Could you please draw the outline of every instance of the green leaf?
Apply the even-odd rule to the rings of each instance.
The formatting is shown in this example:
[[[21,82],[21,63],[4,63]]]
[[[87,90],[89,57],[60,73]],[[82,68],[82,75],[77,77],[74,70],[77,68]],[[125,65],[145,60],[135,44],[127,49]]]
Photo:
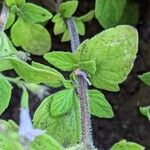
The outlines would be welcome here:
[[[19,142],[15,141],[14,139],[10,138],[6,135],[2,133],[0,133],[0,149],[3,150],[24,150],[24,149]]]
[[[26,17],[30,20],[35,23],[42,23],[46,21],[47,21],[52,18],[52,14],[47,10],[37,5],[31,3],[28,3],[24,4],[21,10],[21,11],[24,15]]]
[[[77,18],[77,20],[79,20],[83,22],[88,22],[92,20],[94,18],[95,12],[96,11],[92,10],[91,11],[84,15]]]
[[[73,70],[77,68],[77,62],[73,54],[69,52],[52,52],[48,53],[44,55],[44,59],[46,60],[51,64],[60,69],[64,71],[69,71]]]
[[[17,74],[23,79],[27,82],[35,83],[39,84],[37,83],[42,83],[49,84],[53,87],[58,87],[63,85],[63,81],[64,79],[62,75],[58,74],[54,71],[50,70],[39,69],[35,67],[31,66],[24,62],[16,59],[12,59],[10,60]]]
[[[85,34],[85,26],[83,22],[78,20],[75,20],[75,25],[76,23],[77,32],[80,34],[78,35],[84,36]]]
[[[91,114],[98,117],[103,118],[110,118],[114,117],[114,114],[111,106],[108,102],[105,97],[100,91],[96,90],[89,90],[89,101]]]
[[[57,74],[62,78],[63,78],[62,74],[60,73],[56,70],[55,69],[45,65],[32,61],[32,66],[37,68],[40,69],[47,71],[53,72]]]
[[[21,18],[20,17],[12,27],[11,30],[11,37],[14,44],[17,47],[21,46],[25,51],[35,55],[42,55],[50,50],[51,46],[51,39],[50,35],[46,29],[41,25],[35,24],[31,22],[26,21]]]
[[[67,27],[64,21],[62,20],[64,19],[60,20],[59,21],[55,23],[54,28],[54,34],[57,35],[64,33],[66,31]]]
[[[139,109],[142,115],[148,118],[149,122],[150,120],[150,104],[149,106],[141,107]]]
[[[123,14],[126,3],[126,0],[110,0],[112,1],[108,0],[96,0],[96,4],[95,13],[96,17],[101,25],[106,29],[107,28],[114,26],[116,26]]]
[[[70,1],[64,2],[59,5],[58,12],[62,14],[65,18],[70,18],[75,12],[78,6],[78,1],[74,0]]]
[[[11,95],[12,86],[10,84],[4,77],[3,78],[1,74],[0,77],[0,116],[5,110],[5,108],[6,110],[8,106],[10,101]]]
[[[70,109],[66,114],[57,117],[53,117],[51,114],[51,110],[50,112],[52,102],[53,100],[54,94],[45,99],[38,108],[35,113],[33,118],[34,124],[35,127],[43,129],[47,131],[47,135],[48,133],[50,135],[60,143],[65,146],[71,146],[79,142],[81,137],[80,118],[79,100],[78,99],[76,95],[73,100],[73,104]]]
[[[139,77],[146,85],[150,86],[150,72],[146,72],[148,73],[145,73],[141,75],[139,75]]]
[[[118,24],[123,24],[136,25],[138,23],[139,15],[139,7],[137,3],[133,1],[129,0],[127,0],[124,12]]]
[[[96,71],[96,64],[94,60],[90,60],[90,61],[81,62],[77,63],[79,64],[79,68],[82,70],[83,70],[89,74],[94,74]]]
[[[6,30],[10,28],[13,24],[15,21],[15,14],[11,12],[9,12],[9,17],[6,24],[5,29]]]
[[[0,68],[0,72],[12,69],[12,67],[11,63],[7,60],[6,59],[7,57],[11,57],[11,56],[15,55],[16,51],[16,50],[7,36],[4,32],[1,32],[0,35],[0,65],[1,63]]]
[[[31,144],[31,147],[36,150],[43,150],[41,149],[46,150],[52,150],[50,149],[55,150],[63,150],[62,146],[55,140],[49,135],[45,134],[37,137],[36,138]]]
[[[127,77],[131,70],[132,69],[138,48],[138,34],[136,29],[130,26],[126,25],[122,25],[114,28],[111,28],[102,32],[91,39],[84,42],[79,46],[75,54],[77,59],[78,59],[78,62],[83,62],[93,60],[95,60],[97,70],[94,74],[90,74],[90,79],[93,85],[98,88],[110,91],[119,91],[119,86],[118,84],[122,83]]]
[[[125,140],[123,140],[117,143],[112,146],[111,150],[143,150],[146,149],[142,146],[138,144],[133,142],[129,142]]]
[[[8,5],[9,7],[13,5],[23,6],[21,5],[25,4],[25,0],[6,0],[7,7]]]
[[[69,30],[67,29],[64,33],[62,37],[61,42],[66,42],[70,41],[70,39]]]
[[[70,90],[63,90],[59,92],[54,94],[51,106],[51,115],[54,117],[62,115],[68,112],[70,109],[72,105],[73,101],[73,89],[68,89]]]

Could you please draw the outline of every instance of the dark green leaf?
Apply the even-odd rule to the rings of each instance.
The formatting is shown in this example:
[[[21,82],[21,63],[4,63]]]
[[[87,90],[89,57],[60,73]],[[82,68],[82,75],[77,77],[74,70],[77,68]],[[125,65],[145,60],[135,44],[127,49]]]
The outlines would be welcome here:
[[[96,0],[96,6],[95,10],[96,18],[97,18],[99,22],[105,29],[113,26],[116,26],[123,14],[126,3],[126,0],[110,0],[112,1],[108,0]]]
[[[145,73],[141,75],[139,75],[139,77],[146,85],[150,86],[150,72],[146,72],[148,73]]]
[[[124,12],[118,24],[123,24],[136,25],[138,23],[139,15],[139,7],[137,3],[133,1],[129,0],[127,0],[127,1]]]
[[[141,107],[140,106],[140,111],[143,116],[147,117],[150,122],[150,104],[149,106]]]

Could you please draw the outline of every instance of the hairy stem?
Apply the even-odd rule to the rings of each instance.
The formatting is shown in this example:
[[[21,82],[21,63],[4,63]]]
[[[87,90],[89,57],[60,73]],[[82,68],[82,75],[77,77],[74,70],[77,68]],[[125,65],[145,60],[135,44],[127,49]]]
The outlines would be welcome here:
[[[6,23],[7,23],[7,20],[9,16],[9,10],[5,3],[6,2],[3,2],[2,11],[1,9],[0,16],[0,32],[4,31]]]
[[[85,146],[86,150],[92,150],[93,148],[93,143],[91,131],[91,121],[89,108],[88,93],[88,84],[83,75],[79,73],[80,74],[76,74],[77,78],[77,90],[80,101],[81,116],[81,120],[82,136],[82,140]],[[80,43],[79,36],[76,29],[75,25],[74,20],[73,18],[69,18],[66,22],[68,27],[71,40],[71,47],[72,53],[74,53],[79,45]]]

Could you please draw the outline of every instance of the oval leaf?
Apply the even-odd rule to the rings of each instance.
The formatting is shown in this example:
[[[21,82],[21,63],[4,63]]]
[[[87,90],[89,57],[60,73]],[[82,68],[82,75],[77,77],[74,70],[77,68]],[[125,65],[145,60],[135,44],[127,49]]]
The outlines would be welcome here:
[[[138,144],[133,142],[129,142],[125,140],[123,140],[119,142],[113,145],[114,146],[110,149],[113,150],[143,150],[146,149],[142,146]]]
[[[76,95],[73,100],[73,105],[72,105],[70,110],[65,114],[57,117],[53,117],[50,110],[54,95],[51,95],[44,100],[35,112],[33,122],[34,120],[34,126],[42,129],[46,130],[49,135],[50,135],[60,143],[65,146],[70,146],[75,144],[79,142],[80,140],[81,134],[80,121],[80,117],[79,100],[78,100]]]
[[[8,106],[10,101],[11,95],[12,86],[10,84],[4,77],[3,78],[1,74],[0,77],[0,115],[3,113]]]
[[[96,17],[101,25],[105,28],[110,28],[108,27],[116,26],[123,14],[126,3],[126,0],[110,0],[112,1],[108,0],[96,0],[96,6],[95,11]]]
[[[63,90],[59,92],[54,94],[53,99],[51,106],[51,115],[54,117],[64,114],[71,108],[73,101],[73,89],[69,89],[71,90]]]
[[[11,37],[14,44],[17,47],[21,46],[24,50],[32,54],[37,55],[42,55],[50,50],[51,46],[51,39],[50,35],[46,29],[41,25],[35,24],[31,22],[26,21],[21,18],[20,17],[12,27],[11,30]]]
[[[52,150],[50,149],[55,150],[63,150],[62,146],[50,136],[46,134],[36,137],[36,139],[31,143],[31,147],[36,150],[43,150],[41,149],[46,150]]]
[[[91,39],[84,42],[79,46],[77,50],[75,55],[78,60],[78,62],[83,62],[91,60],[95,60],[97,70],[94,74],[90,73],[90,79],[93,85],[98,88],[110,91],[116,91],[120,90],[118,84],[122,83],[127,77],[133,66],[136,55],[138,48],[138,34],[136,29],[130,26],[126,25],[122,25],[114,28],[111,28],[102,32]]]
[[[45,59],[51,64],[60,69],[64,71],[69,71],[73,70],[77,68],[77,62],[73,54],[68,52],[52,52],[48,53],[44,55],[44,59]]]
[[[103,94],[97,90],[89,90],[89,101],[91,114],[98,117],[103,118],[110,118],[114,117],[114,114],[111,106],[108,102]]]
[[[78,1],[74,0],[70,1],[64,2],[59,5],[58,12],[62,14],[64,17],[69,18],[74,14],[78,6]]]
[[[42,23],[46,21],[47,21],[52,18],[52,14],[47,10],[37,5],[31,3],[28,3],[24,4],[21,10],[22,13],[25,14],[25,18],[26,17],[32,21],[32,22],[37,23]]]
[[[36,83],[42,83],[49,84],[54,87],[58,87],[63,85],[63,81],[64,79],[62,75],[58,74],[55,72],[51,70],[47,70],[35,68],[36,67],[31,66],[24,62],[16,59],[12,59],[10,60],[12,64],[12,65],[14,68],[17,74],[27,82]]]

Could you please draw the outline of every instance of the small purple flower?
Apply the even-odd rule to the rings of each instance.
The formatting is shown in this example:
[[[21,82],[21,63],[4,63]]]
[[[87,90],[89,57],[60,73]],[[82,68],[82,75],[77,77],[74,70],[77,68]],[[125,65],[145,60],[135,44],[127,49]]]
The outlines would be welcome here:
[[[29,112],[29,110],[24,108],[21,108],[20,111],[20,120],[19,135],[25,140],[29,140],[27,141],[32,142],[35,138],[36,137],[45,133],[45,131],[40,129],[35,129],[32,124],[31,118]]]

